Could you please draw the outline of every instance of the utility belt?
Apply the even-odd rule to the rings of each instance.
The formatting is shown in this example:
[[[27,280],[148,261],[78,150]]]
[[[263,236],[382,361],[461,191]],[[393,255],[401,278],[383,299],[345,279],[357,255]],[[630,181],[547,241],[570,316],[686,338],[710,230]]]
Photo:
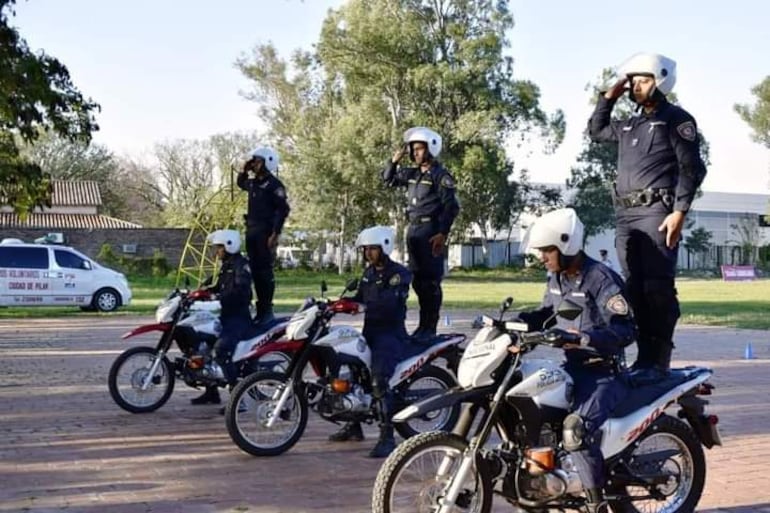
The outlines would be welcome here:
[[[415,216],[409,218],[409,223],[413,225],[417,225],[431,223],[437,220],[436,219],[436,218],[429,216]]]
[[[650,188],[632,191],[626,194],[621,195],[617,192],[616,187],[613,187],[613,202],[615,206],[627,208],[642,206],[648,207],[654,204],[655,202],[660,201],[668,208],[672,208],[675,201],[675,189],[671,188]]]

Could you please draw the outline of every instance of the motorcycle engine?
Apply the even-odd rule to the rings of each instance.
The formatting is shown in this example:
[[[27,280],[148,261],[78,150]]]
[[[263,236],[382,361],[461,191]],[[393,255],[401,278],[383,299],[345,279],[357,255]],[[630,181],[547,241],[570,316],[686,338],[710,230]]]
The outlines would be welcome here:
[[[583,492],[582,482],[572,460],[572,456],[566,452],[562,452],[557,461],[557,468],[550,472],[539,475],[533,475],[522,469],[520,475],[520,486],[523,485],[523,490],[529,499],[543,500],[564,494],[579,495]]]
[[[367,413],[371,409],[372,398],[370,394],[365,393],[362,387],[357,384],[352,384],[350,392],[342,394],[327,390],[319,406],[322,413],[329,416],[335,417],[350,413]]]

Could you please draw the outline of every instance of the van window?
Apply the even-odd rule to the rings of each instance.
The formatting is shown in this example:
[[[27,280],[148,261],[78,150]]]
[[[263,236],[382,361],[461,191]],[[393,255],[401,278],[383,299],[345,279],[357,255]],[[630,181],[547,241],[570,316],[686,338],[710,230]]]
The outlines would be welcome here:
[[[0,268],[15,268],[38,269],[48,269],[49,265],[48,249],[43,247],[38,248],[34,247],[0,247]]]
[[[84,264],[85,260],[79,256],[67,251],[58,249],[54,251],[55,260],[59,267],[63,268],[82,269],[88,268]]]

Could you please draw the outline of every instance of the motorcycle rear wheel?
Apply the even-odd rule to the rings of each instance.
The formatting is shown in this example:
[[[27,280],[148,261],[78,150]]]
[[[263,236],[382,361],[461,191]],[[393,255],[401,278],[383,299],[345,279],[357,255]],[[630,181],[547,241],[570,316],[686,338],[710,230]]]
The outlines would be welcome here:
[[[243,451],[255,456],[275,456],[285,452],[295,445],[304,432],[308,419],[308,406],[305,392],[297,393],[297,388],[293,389],[285,406],[272,426],[268,428],[266,424],[273,413],[280,392],[285,388],[287,381],[285,374],[274,372],[259,372],[248,376],[239,383],[232,392],[225,413],[226,427],[233,442]]]
[[[452,434],[440,432],[430,432],[417,435],[401,443],[385,461],[379,471],[374,486],[372,498],[372,513],[434,513],[438,507],[438,501],[442,496],[459,467],[464,452],[468,444],[464,439]],[[493,485],[491,481],[474,470],[458,497],[454,510],[465,513],[487,513],[491,510],[493,494]],[[440,475],[438,470],[445,470]]]
[[[461,413],[462,403],[456,403],[441,409],[430,412],[422,417],[403,422],[394,423],[394,427],[401,436],[406,439],[421,433],[435,431],[452,431]],[[454,387],[457,383],[450,373],[441,368],[430,365],[420,370],[404,388],[401,393],[406,395],[419,393],[423,385],[427,385],[430,389],[434,389],[438,392],[442,392]],[[404,407],[409,406],[405,403]]]
[[[692,429],[682,421],[668,415],[663,415],[635,441],[632,458],[661,451],[677,450],[677,454],[658,461],[646,461],[644,467],[638,464],[634,467],[634,459],[630,460],[629,465],[640,474],[657,474],[663,472],[670,475],[669,483],[657,486],[657,490],[665,496],[665,500],[649,499],[633,501],[610,501],[611,509],[617,513],[688,513],[694,511],[703,491],[706,473],[706,464],[702,445]],[[610,486],[606,487],[609,494],[633,497],[650,495],[648,489],[637,486]]]
[[[146,390],[141,390],[141,386],[157,357],[156,349],[151,347],[139,346],[130,348],[119,355],[111,367],[108,376],[108,385],[110,394],[114,401],[123,409],[132,413],[148,413],[156,410],[166,403],[173,392],[175,381],[175,374],[171,363],[164,357]]]

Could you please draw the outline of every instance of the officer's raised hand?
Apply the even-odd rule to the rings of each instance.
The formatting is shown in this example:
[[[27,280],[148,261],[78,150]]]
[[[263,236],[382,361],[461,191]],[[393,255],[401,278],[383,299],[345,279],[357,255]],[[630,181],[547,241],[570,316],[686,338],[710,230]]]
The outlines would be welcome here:
[[[394,164],[399,162],[402,159],[408,148],[408,146],[409,145],[405,144],[401,146],[394,152],[392,159],[392,161]]]
[[[628,81],[628,77],[624,76],[617,81],[611,88],[604,93],[604,97],[609,100],[613,100],[618,98],[624,94],[627,90],[626,85]]]
[[[683,228],[685,219],[685,213],[680,211],[675,211],[666,216],[657,230],[661,232],[666,231],[666,246],[670,249],[674,249],[679,241],[681,236],[681,232]]]
[[[443,254],[446,241],[446,238],[443,233],[438,233],[428,239],[431,245],[433,257],[437,257]]]

